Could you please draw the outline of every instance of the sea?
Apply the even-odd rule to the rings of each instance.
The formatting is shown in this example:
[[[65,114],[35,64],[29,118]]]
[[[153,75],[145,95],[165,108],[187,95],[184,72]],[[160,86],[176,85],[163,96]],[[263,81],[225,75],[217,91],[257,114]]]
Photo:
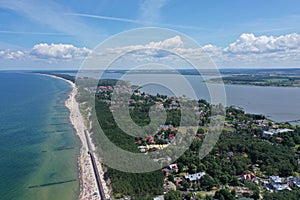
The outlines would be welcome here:
[[[0,72],[0,181],[0,199],[11,200],[55,200],[60,199],[69,200],[78,199],[79,193],[79,184],[77,158],[78,158],[80,145],[69,119],[69,111],[64,104],[72,88],[68,83],[62,80],[32,73]]]

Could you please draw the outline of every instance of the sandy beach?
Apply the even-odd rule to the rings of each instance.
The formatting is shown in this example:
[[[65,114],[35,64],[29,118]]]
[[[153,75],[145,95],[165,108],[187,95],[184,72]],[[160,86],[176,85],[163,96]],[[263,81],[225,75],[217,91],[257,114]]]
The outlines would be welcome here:
[[[53,78],[57,78],[63,80],[67,82],[72,86],[72,90],[70,94],[68,99],[66,100],[65,105],[70,111],[70,121],[76,131],[76,133],[80,140],[81,144],[80,155],[78,159],[79,174],[80,182],[80,194],[79,199],[82,200],[93,200],[91,199],[97,200],[101,199],[100,193],[97,184],[95,175],[90,156],[87,151],[95,152],[96,148],[91,139],[91,134],[88,130],[84,123],[84,119],[81,113],[79,108],[79,104],[76,100],[76,94],[78,93],[78,89],[74,83],[68,80],[52,75],[46,75]],[[100,160],[97,153],[93,153],[96,163],[102,185],[106,199],[110,199],[110,191],[108,186],[103,177],[104,173]],[[87,143],[89,142],[90,146],[90,151]],[[86,138],[85,131],[88,133]]]

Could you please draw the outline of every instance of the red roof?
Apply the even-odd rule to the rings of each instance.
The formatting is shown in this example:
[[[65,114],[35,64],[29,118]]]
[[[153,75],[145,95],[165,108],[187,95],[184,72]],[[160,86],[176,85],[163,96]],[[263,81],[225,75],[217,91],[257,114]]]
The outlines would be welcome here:
[[[146,138],[143,140],[149,141],[151,143],[155,143],[154,138],[153,136],[150,136]]]
[[[279,137],[277,137],[276,140],[280,142],[284,141],[283,140],[283,138]]]
[[[255,175],[253,174],[243,174],[242,177],[246,180],[253,180],[255,177]]]

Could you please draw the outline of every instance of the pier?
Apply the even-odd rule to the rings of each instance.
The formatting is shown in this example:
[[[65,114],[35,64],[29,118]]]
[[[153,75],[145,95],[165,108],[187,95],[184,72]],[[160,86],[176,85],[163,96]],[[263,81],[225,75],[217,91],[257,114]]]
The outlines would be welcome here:
[[[27,188],[36,188],[49,186],[61,184],[72,182],[76,181],[76,179],[72,179],[72,180],[61,181],[57,182],[48,183],[37,185],[30,186]]]

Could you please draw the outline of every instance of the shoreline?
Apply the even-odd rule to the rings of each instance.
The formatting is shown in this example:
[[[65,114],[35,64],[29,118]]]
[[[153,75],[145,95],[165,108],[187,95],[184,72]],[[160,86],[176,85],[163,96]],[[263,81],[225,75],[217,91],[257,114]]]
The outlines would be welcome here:
[[[71,81],[58,76],[53,75],[49,74],[43,74],[39,73],[39,75],[43,75],[58,79],[65,81],[71,85],[72,89],[68,96],[68,98],[65,102],[65,106],[69,109],[70,112],[69,119],[76,133],[76,136],[79,138],[81,147],[80,148],[80,153],[77,160],[80,184],[79,191],[79,200],[95,199],[101,199],[100,195],[100,191],[98,189],[96,179],[94,173],[90,156],[88,153],[88,141],[92,148],[92,152],[97,149],[92,141],[91,134],[88,130],[84,123],[83,117],[81,113],[79,108],[79,104],[76,100],[76,96],[78,92],[78,89],[75,84]],[[100,174],[102,184],[106,198],[106,199],[110,199],[110,191],[109,187],[103,177],[104,173],[99,157],[95,152],[94,155],[97,168]],[[88,134],[86,139],[85,130]]]

